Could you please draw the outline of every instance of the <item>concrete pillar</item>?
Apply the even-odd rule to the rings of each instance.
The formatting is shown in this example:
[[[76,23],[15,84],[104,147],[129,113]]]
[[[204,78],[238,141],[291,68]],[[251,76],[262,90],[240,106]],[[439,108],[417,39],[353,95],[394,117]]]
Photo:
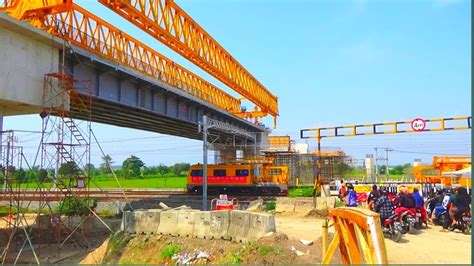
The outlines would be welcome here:
[[[32,114],[41,112],[44,104],[43,99],[44,75],[49,73],[58,71],[59,63],[59,50],[55,41],[47,34],[32,27],[28,27],[32,31],[20,29],[24,26],[19,26],[20,21],[14,19],[4,14],[0,14],[0,114],[5,115]],[[61,102],[57,103],[53,103],[54,107],[62,103]]]

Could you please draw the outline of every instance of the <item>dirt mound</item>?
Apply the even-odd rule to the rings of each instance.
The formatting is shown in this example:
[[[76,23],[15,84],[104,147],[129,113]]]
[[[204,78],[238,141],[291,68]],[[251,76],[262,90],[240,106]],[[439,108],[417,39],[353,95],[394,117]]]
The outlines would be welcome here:
[[[326,218],[328,214],[328,210],[322,210],[314,209],[310,211],[303,217],[308,218],[312,217],[317,218]]]
[[[233,264],[313,264],[321,262],[321,241],[319,240],[308,246],[301,243],[299,239],[291,238],[281,233],[276,233],[249,243],[238,243],[220,239],[211,240],[183,237],[176,237],[159,235],[155,236],[138,235],[134,236],[128,236],[124,234],[117,234],[110,239],[106,252],[104,243],[96,253],[91,254],[83,263],[94,263],[97,257],[104,256],[102,263],[135,264],[175,264],[178,260],[182,263]],[[334,263],[341,262],[337,258]]]
[[[102,262],[107,251],[107,248],[109,243],[109,239],[106,239],[102,245],[98,248],[87,255],[80,263],[81,264],[102,264]]]

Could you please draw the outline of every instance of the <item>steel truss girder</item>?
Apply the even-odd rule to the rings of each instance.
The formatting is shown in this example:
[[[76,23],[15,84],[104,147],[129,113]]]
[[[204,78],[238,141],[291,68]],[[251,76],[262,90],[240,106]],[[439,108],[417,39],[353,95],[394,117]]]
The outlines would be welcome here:
[[[273,116],[278,116],[278,101],[277,97],[273,95],[197,23],[172,0],[99,0],[99,2],[109,8],[189,60],[261,108],[262,112],[267,112]]]

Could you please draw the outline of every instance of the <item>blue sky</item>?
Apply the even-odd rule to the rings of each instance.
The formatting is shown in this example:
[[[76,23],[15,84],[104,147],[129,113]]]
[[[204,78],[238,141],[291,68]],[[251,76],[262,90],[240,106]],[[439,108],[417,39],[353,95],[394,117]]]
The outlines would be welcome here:
[[[374,0],[264,1],[234,0],[230,1],[178,0],[179,5],[202,26],[263,84],[279,98],[280,117],[274,135],[290,135],[299,143],[299,130],[303,128],[404,120],[408,120],[416,117],[429,118],[471,115],[471,2],[466,0],[411,1],[397,0]],[[389,147],[397,151],[389,154],[391,164],[410,162],[417,157],[428,163],[435,154],[470,154],[470,131],[447,132],[330,139],[324,140],[322,145],[332,149],[339,147],[355,158],[364,158],[366,154],[374,153],[374,147]],[[200,142],[134,130],[94,124],[93,128],[106,151],[119,163],[132,153],[140,157],[149,165],[161,163],[169,164],[180,161],[195,163],[202,160]],[[229,92],[234,93],[212,77],[95,1],[78,0],[77,3],[136,37],[177,62]],[[5,117],[4,129],[40,130],[40,120],[37,116]],[[24,136],[24,145],[33,152],[38,142],[34,135]],[[95,164],[100,163],[100,153],[94,147],[92,159]],[[268,119],[265,124],[272,125],[272,120]],[[130,140],[145,137],[149,139]]]

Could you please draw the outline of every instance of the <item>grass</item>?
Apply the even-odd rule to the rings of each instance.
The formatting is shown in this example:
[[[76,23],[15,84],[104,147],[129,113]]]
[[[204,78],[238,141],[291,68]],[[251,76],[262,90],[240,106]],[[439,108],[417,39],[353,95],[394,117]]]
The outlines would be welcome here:
[[[283,248],[279,247],[274,247],[266,245],[264,245],[260,247],[259,246],[258,251],[261,256],[265,256],[269,254],[269,253],[273,253],[276,255],[280,255],[284,253],[283,250]]]
[[[177,253],[181,250],[181,247],[179,245],[175,244],[171,244],[167,246],[160,251],[160,258],[164,260],[165,259],[170,259]]]
[[[141,179],[124,179],[122,178],[118,179],[122,188],[181,188],[185,189],[187,182],[187,177],[171,176],[169,177],[161,177]],[[115,179],[111,178],[108,180],[97,180],[96,181],[94,177],[90,183],[90,188],[119,188],[119,187]],[[32,182],[30,183],[22,183],[19,188],[26,188],[33,189],[37,188],[37,182]],[[41,185],[45,188],[50,188],[52,185],[52,183],[45,183]]]
[[[270,211],[275,210],[276,206],[276,201],[270,201],[272,202],[268,202],[264,207],[264,211]]]
[[[159,178],[137,179],[119,179],[120,185],[124,188],[185,188],[187,183],[187,177],[161,177]],[[96,187],[105,188],[118,188],[119,186],[115,180],[107,180],[103,181],[97,181],[91,182],[91,188],[98,188]]]
[[[273,247],[266,245],[262,245],[264,246],[259,247],[258,251],[261,256],[265,256],[269,254],[269,253],[273,251]]]
[[[288,197],[292,198],[297,197],[312,197],[313,195],[313,190],[314,190],[312,186],[306,186],[308,187],[303,187],[291,188],[288,192]]]

